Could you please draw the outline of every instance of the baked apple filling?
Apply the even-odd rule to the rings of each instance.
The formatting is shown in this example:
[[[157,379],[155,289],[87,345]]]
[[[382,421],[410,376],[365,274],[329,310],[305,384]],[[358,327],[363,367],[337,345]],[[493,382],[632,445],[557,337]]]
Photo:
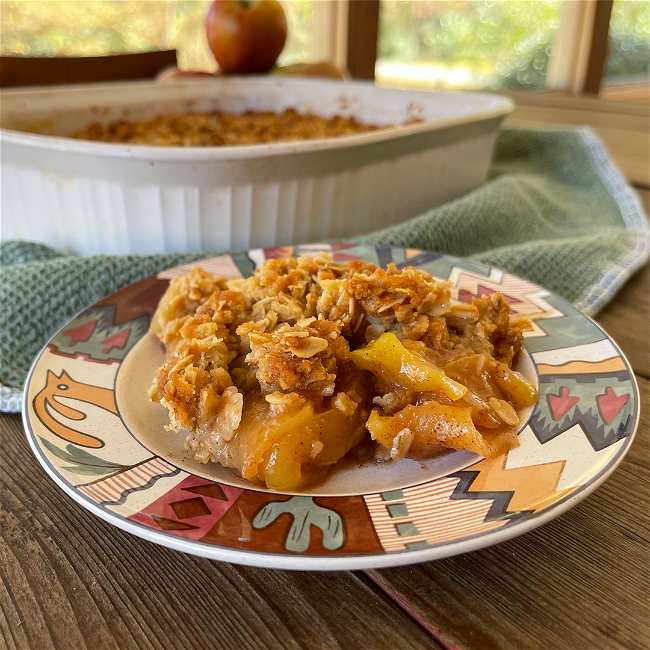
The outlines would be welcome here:
[[[149,396],[169,409],[169,430],[187,432],[185,444],[199,462],[213,461],[237,471],[245,480],[277,490],[300,490],[321,480],[340,459],[364,440],[372,439],[378,460],[388,461],[429,456],[448,449],[464,449],[492,459],[516,446],[520,410],[537,402],[537,390],[513,368],[523,348],[522,331],[531,326],[525,318],[511,315],[508,303],[497,293],[452,306],[449,282],[438,282],[425,272],[411,267],[399,270],[392,264],[385,270],[361,261],[335,263],[328,253],[310,257],[269,260],[248,279],[226,280],[197,269],[171,281],[150,326],[166,349],[165,360],[157,372]]]

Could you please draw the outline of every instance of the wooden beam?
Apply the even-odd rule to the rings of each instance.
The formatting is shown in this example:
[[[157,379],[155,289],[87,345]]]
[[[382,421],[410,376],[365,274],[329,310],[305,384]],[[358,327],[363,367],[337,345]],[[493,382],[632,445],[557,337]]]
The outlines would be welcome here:
[[[596,4],[591,43],[585,79],[583,89],[584,94],[597,95],[600,91],[608,48],[609,26],[612,10],[613,0],[598,0]]]
[[[639,102],[647,107],[650,103],[650,83],[639,83],[641,84],[617,85],[609,85],[601,86],[600,94],[600,98],[614,101]]]
[[[348,9],[348,37],[347,66],[351,76],[356,79],[374,80],[379,22],[379,0],[349,0]]]
[[[163,68],[176,64],[176,50],[164,50],[144,53],[95,57],[30,57],[14,56],[0,57],[0,87],[10,87],[116,81],[154,78]]]

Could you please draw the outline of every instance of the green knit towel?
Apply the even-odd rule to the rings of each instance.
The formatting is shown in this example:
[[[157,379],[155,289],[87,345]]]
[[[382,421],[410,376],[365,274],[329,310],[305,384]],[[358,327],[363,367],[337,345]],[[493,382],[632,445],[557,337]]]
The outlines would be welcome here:
[[[429,250],[462,256],[506,270],[540,285],[573,303],[578,308],[591,316],[601,309],[648,257],[648,223],[637,197],[609,158],[603,146],[589,129],[543,130],[503,129],[499,137],[489,181],[474,192],[398,225],[350,240],[361,243],[384,244]],[[120,288],[169,267],[212,256],[217,252],[205,253],[76,257],[64,256],[43,244],[11,241],[0,244],[0,411],[20,411],[23,385],[31,363],[50,337],[79,311]]]

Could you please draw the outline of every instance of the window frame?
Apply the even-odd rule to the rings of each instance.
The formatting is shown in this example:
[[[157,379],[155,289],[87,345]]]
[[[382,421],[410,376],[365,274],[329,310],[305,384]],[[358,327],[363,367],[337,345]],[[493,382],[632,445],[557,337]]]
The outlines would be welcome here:
[[[546,85],[546,90],[558,90],[578,94],[597,95],[602,86],[613,0],[564,0],[561,9],[560,25],[550,59]],[[346,3],[348,8],[347,63],[347,68],[352,78],[374,80],[380,12],[380,0],[326,0],[326,3]]]

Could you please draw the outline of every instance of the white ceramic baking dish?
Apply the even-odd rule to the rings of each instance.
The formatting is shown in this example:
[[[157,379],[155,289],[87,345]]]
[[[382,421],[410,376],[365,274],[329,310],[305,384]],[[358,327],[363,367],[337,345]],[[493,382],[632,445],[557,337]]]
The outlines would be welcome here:
[[[164,85],[140,82],[12,91],[1,93],[1,239],[20,238],[40,241],[81,254],[245,249],[346,237],[394,224],[468,192],[485,182],[499,123],[514,106],[508,98],[482,93],[423,92],[377,88],[370,84],[304,79],[252,78],[223,79]],[[152,147],[79,141],[66,137],[95,121],[110,122],[119,119],[141,119],[167,113],[219,110],[238,113],[248,110],[284,111],[288,107],[325,116],[353,116],[362,122],[394,127],[350,137],[233,147]]]

